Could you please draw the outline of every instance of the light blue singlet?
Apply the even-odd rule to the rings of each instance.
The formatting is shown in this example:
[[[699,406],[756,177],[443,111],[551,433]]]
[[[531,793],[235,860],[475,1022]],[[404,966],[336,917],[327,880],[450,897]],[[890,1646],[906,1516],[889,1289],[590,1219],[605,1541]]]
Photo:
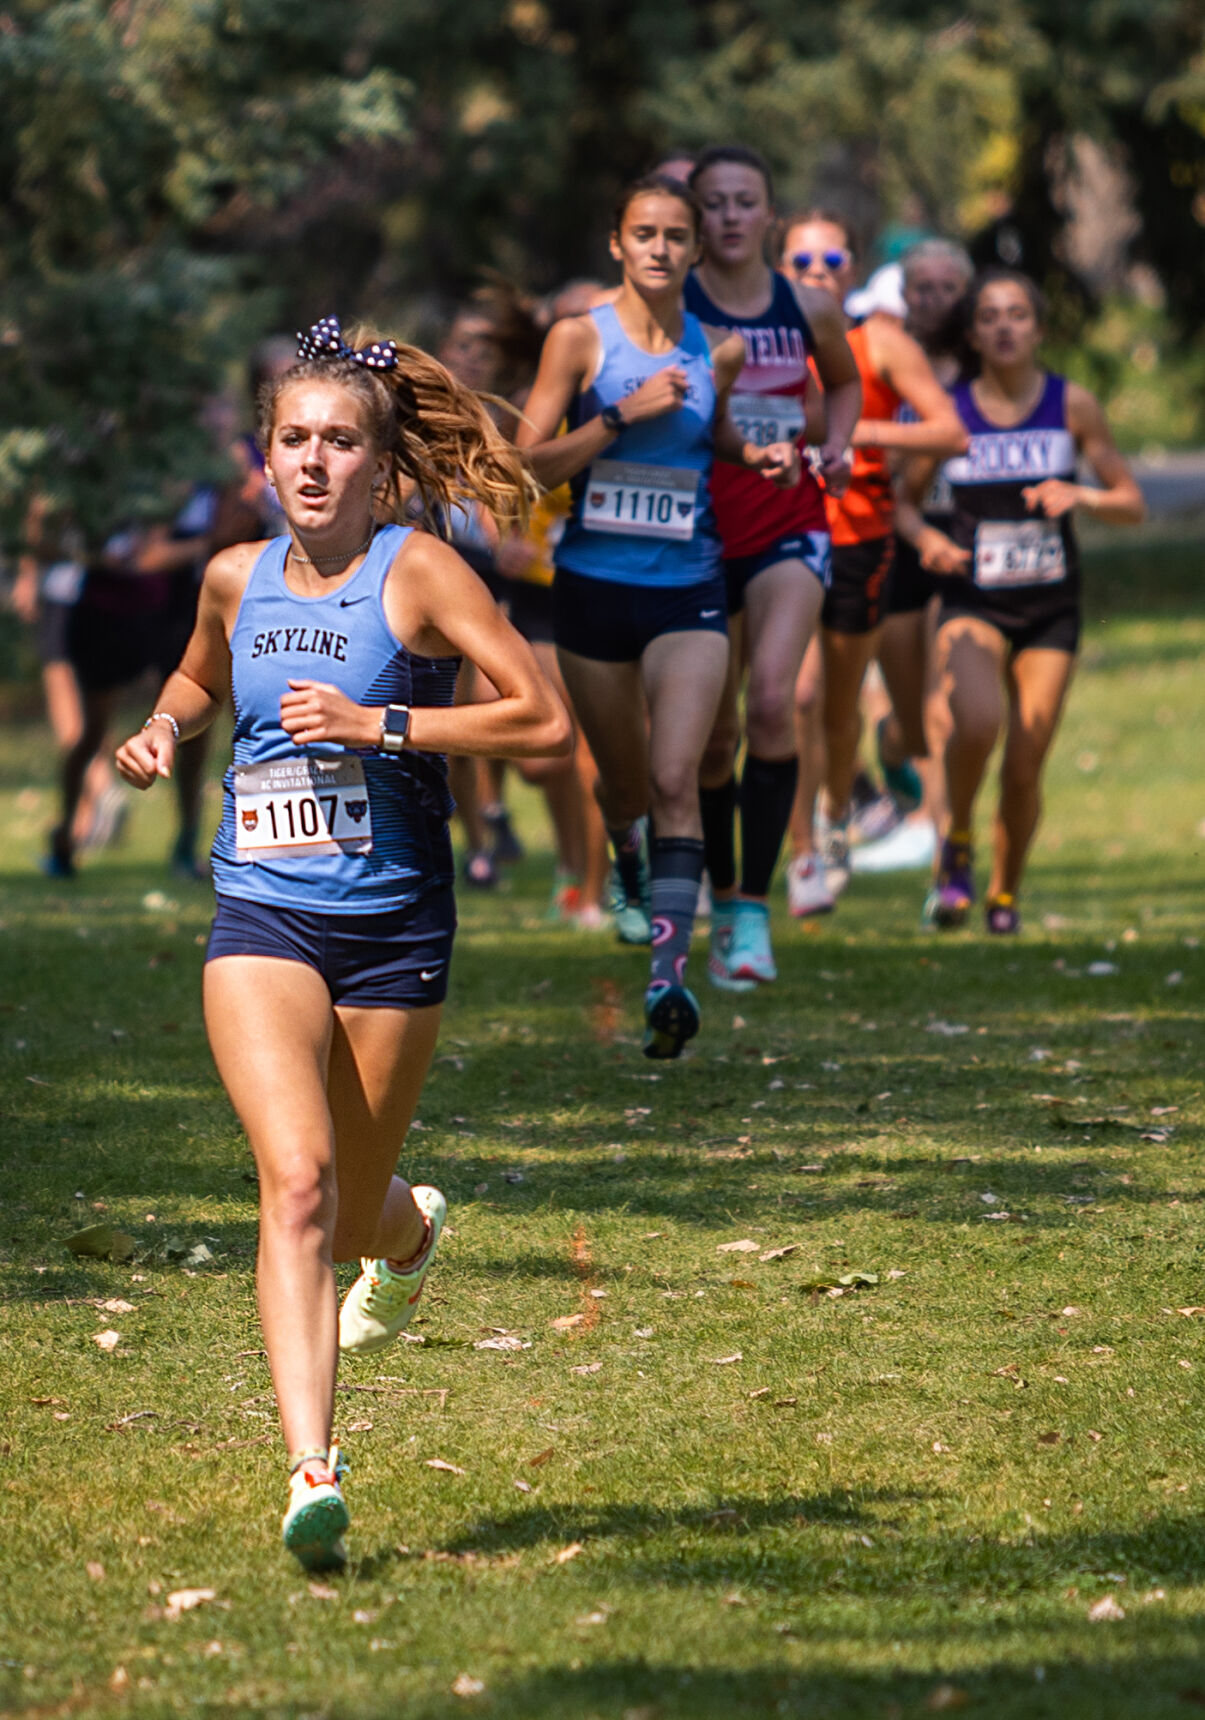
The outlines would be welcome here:
[[[410,528],[392,526],[379,530],[359,570],[330,594],[306,599],[290,591],[283,575],[290,539],[273,539],[258,558],[244,592],[231,639],[233,700],[235,716],[233,763],[224,780],[224,809],[211,856],[216,893],[272,906],[336,913],[377,913],[407,905],[430,889],[451,883],[453,868],[447,821],[452,809],[444,757],[408,751],[396,757],[332,745],[298,747],[280,725],[280,700],[293,677],[333,684],[359,705],[452,706],[460,659],[415,657],[392,634],[381,601],[386,576]]]
[[[602,357],[596,376],[570,406],[570,429],[596,416],[605,406],[620,403],[648,378],[673,365],[682,368],[689,378],[686,399],[677,411],[627,427],[572,483],[572,509],[556,554],[556,565],[578,574],[626,584],[665,587],[688,586],[711,579],[719,569],[721,550],[709,493],[716,400],[715,378],[706,333],[695,315],[684,313],[681,343],[668,354],[651,355],[634,344],[625,333],[613,306],[606,304],[590,312],[598,331]]]

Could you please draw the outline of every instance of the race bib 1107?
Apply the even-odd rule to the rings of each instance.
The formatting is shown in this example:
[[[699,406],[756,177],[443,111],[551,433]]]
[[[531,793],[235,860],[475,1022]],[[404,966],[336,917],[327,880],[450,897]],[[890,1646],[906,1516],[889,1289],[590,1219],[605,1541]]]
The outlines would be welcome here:
[[[796,441],[803,435],[806,423],[803,401],[794,396],[735,393],[729,397],[728,408],[729,414],[743,440],[762,447],[781,442]]]
[[[647,537],[679,542],[689,542],[694,536],[698,474],[693,470],[614,461],[596,461],[590,468],[582,500],[581,523],[584,530],[610,534]]]
[[[302,757],[271,761],[234,770],[236,846],[239,859],[249,861],[267,853],[298,856],[369,852],[372,847],[372,816],[362,761],[356,756],[328,760]]]
[[[976,528],[974,552],[975,584],[981,588],[990,589],[1058,583],[1065,579],[1067,571],[1064,543],[1059,521],[1041,519],[1021,521],[981,521]]]

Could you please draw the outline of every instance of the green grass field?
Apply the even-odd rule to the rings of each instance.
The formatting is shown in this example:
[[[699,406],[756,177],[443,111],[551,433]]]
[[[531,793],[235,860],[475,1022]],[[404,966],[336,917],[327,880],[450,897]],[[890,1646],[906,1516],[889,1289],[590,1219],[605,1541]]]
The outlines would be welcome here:
[[[749,1000],[708,993],[695,947],[705,1026],[691,1056],[655,1070],[638,1056],[641,955],[542,923],[549,861],[537,851],[496,899],[465,897],[453,990],[437,1061],[402,1166],[449,1192],[452,1229],[412,1344],[343,1367],[337,1415],[350,1463],[353,1563],[344,1578],[308,1582],[278,1548],[284,1473],[254,1304],[255,1187],[248,1153],[211,1067],[200,1022],[199,980],[209,892],[166,879],[170,796],[138,802],[128,842],[67,887],[32,870],[51,804],[52,755],[40,728],[12,726],[0,738],[3,1151],[0,1342],[0,1710],[15,1715],[491,1716],[491,1720],[724,1720],[769,1715],[888,1720],[958,1709],[1002,1719],[1186,1716],[1205,1706],[1205,1521],[1202,997],[1204,628],[1197,547],[1156,544],[1092,559],[1095,616],[1056,757],[1020,942],[991,944],[976,930],[937,941],[917,931],[922,879],[858,880],[830,922],[804,931],[778,912],[781,983]],[[101,1221],[137,1238],[132,1264],[74,1260],[63,1239]],[[824,1288],[859,1272],[877,1280],[836,1296]],[[531,799],[517,796],[527,833],[542,841]],[[200,1588],[213,1597],[187,1610],[169,1597]]]

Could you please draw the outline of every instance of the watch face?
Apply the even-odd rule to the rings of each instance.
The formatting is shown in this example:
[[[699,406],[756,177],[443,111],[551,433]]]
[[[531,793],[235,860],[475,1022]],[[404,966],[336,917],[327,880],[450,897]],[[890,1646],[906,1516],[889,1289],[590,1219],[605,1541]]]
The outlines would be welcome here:
[[[390,707],[386,710],[384,722],[384,733],[393,736],[404,737],[407,733],[410,716],[409,709],[398,709]]]

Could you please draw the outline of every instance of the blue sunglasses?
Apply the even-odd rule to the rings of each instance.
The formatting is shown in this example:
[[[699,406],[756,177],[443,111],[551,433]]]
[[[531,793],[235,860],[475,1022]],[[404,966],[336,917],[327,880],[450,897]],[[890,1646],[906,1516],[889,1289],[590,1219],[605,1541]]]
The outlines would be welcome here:
[[[789,260],[796,269],[805,272],[818,260],[831,272],[835,273],[851,261],[851,254],[846,248],[819,252],[803,251],[794,253]]]

